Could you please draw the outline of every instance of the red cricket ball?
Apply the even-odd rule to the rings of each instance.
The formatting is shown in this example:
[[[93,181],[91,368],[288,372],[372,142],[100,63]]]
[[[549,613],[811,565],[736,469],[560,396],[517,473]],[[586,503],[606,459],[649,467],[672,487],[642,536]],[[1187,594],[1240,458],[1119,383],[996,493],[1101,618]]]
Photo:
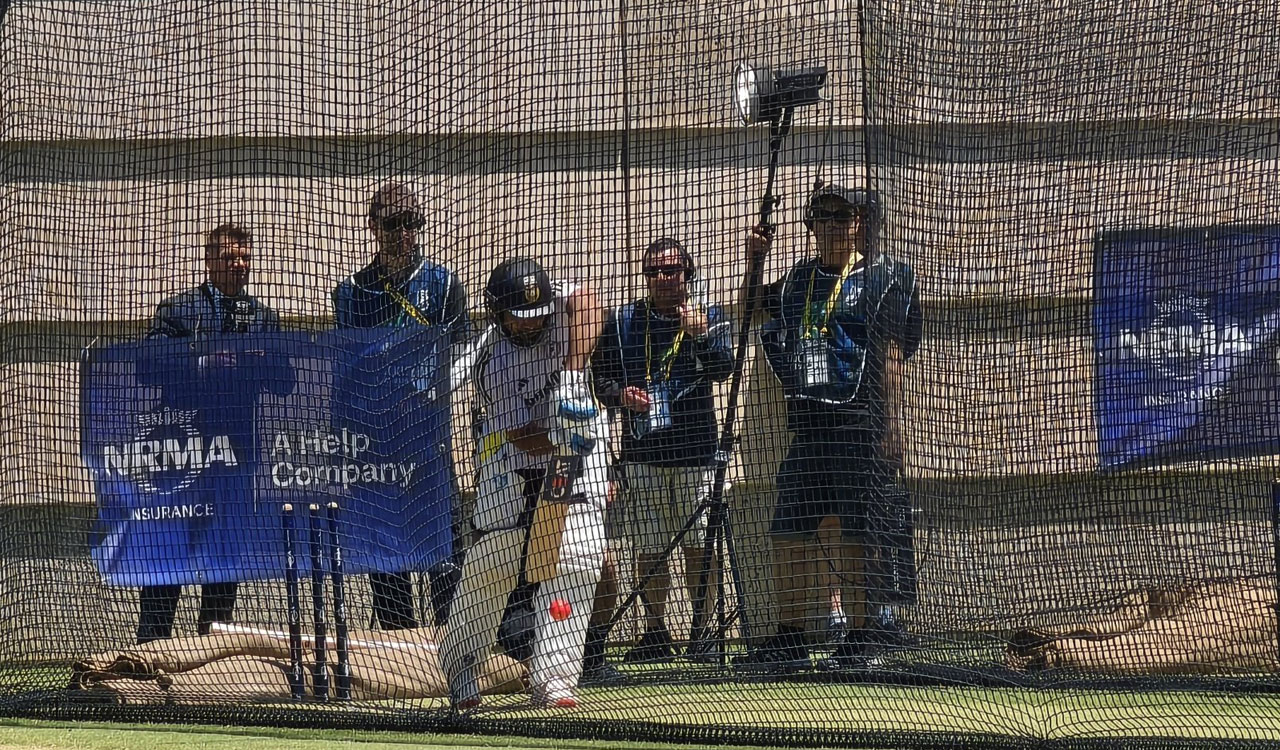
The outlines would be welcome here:
[[[563,599],[553,599],[549,606],[549,612],[553,620],[560,621],[567,619],[572,612],[572,608],[569,602]]]

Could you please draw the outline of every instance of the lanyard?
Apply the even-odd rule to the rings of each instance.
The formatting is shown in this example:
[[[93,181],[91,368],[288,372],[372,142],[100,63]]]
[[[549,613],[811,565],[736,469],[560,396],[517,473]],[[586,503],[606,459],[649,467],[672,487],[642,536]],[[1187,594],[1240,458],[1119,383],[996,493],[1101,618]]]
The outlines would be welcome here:
[[[233,298],[229,297],[216,288],[212,283],[207,282],[199,287],[210,307],[215,319],[219,321],[223,333],[232,332],[248,332],[247,327],[243,330],[228,327],[232,325],[230,305]],[[241,295],[245,294],[242,290]]]
[[[389,282],[384,281],[384,289],[403,309],[407,313],[414,319],[423,326],[430,326],[429,322],[419,309],[414,305],[403,295],[393,288]]]
[[[669,380],[671,371],[679,348],[683,340],[685,332],[681,327],[677,332],[671,344],[659,359],[659,366],[663,380]],[[650,339],[650,333],[651,309],[645,309],[645,337],[646,385],[652,382],[652,353]]]
[[[816,264],[811,271],[802,319],[802,337],[806,339],[817,338],[815,331],[820,332],[821,336],[826,336],[828,332],[827,325],[829,321],[836,298],[841,292],[855,265],[856,254],[851,252],[839,277],[828,295],[820,327],[813,325],[811,316],[812,294],[818,266]]]

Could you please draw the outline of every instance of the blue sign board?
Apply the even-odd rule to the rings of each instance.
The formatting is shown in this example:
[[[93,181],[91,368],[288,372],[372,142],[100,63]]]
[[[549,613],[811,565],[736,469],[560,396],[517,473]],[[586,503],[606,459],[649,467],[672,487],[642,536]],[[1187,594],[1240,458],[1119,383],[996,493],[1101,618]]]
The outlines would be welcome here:
[[[281,577],[285,563],[281,525],[282,505],[292,504],[305,528],[308,506],[338,503],[345,569],[347,573],[419,570],[450,554],[452,489],[449,420],[447,342],[433,329],[370,329],[304,333],[237,334],[197,339],[162,339],[87,349],[81,372],[81,454],[95,481],[99,516],[91,538],[92,557],[107,583],[129,586],[222,582]],[[310,555],[297,555],[304,572]]]
[[[1095,243],[1094,336],[1097,372],[1096,395],[1100,458],[1104,469],[1161,461],[1200,460],[1280,451],[1280,226],[1222,226],[1204,230],[1136,230],[1102,234]]]

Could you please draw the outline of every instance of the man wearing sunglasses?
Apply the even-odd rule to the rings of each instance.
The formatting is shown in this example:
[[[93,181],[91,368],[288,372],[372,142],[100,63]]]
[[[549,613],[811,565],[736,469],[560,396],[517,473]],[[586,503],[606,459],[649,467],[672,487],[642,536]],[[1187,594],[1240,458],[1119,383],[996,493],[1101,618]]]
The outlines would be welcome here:
[[[910,597],[897,577],[886,572],[908,535],[889,518],[903,519],[903,495],[896,480],[902,461],[901,415],[903,366],[920,342],[922,322],[914,273],[909,265],[884,253],[877,243],[883,215],[875,191],[828,185],[812,193],[804,215],[816,254],[796,264],[766,292],[765,311],[771,318],[760,335],[768,363],[783,386],[791,442],[778,471],[776,507],[770,531],[773,544],[773,575],[779,607],[776,634],[746,656],[745,663],[785,669],[810,667],[804,636],[812,561],[817,560],[818,572],[835,571],[840,581],[843,602],[853,625],[826,666],[855,667],[884,647],[905,643],[892,603]],[[747,241],[747,252],[761,259],[772,241],[771,234],[757,227]],[[840,525],[840,542],[830,545],[817,542],[818,527],[829,517]],[[858,618],[861,601],[865,601],[865,618]]]
[[[691,255],[677,239],[659,238],[646,247],[641,263],[648,295],[611,311],[592,363],[597,391],[604,404],[622,414],[621,454],[626,488],[625,533],[635,546],[637,578],[656,566],[657,572],[645,584],[646,629],[638,644],[624,656],[629,663],[669,659],[674,655],[672,638],[664,620],[670,581],[669,568],[662,554],[708,496],[714,471],[711,466],[718,438],[711,384],[725,380],[733,370],[731,327],[720,308],[697,299],[689,289],[698,272]],[[690,601],[696,600],[696,587],[703,574],[703,541],[707,517],[703,511],[680,543]]]
[[[377,243],[377,252],[372,262],[339,284],[332,293],[337,327],[344,328],[446,326],[452,349],[451,363],[465,347],[470,328],[467,313],[467,295],[463,284],[451,270],[424,258],[420,238],[426,222],[417,196],[409,185],[389,182],[373,194],[367,215],[367,225]],[[374,616],[385,631],[418,627],[414,610],[412,581],[409,573],[370,573]]]

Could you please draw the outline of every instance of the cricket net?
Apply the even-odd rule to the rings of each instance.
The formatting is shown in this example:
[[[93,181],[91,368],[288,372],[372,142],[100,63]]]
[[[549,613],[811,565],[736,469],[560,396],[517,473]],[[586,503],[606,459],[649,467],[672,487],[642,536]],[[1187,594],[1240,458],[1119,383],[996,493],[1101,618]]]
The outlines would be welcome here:
[[[1123,737],[1210,737],[1262,743],[1280,736],[1275,472],[1280,446],[1280,99],[1280,9],[1274,3],[817,0],[581,3],[151,0],[0,1],[0,256],[7,265],[0,310],[0,714],[381,727],[787,744],[1120,743]],[[527,638],[481,655],[485,701],[475,713],[450,710],[441,608],[477,536],[471,527],[486,436],[482,394],[452,366],[489,324],[484,286],[498,261],[521,255],[592,291],[606,313],[652,295],[650,242],[674,237],[697,268],[686,297],[730,324],[718,375],[705,374],[715,428],[736,419],[722,485],[705,435],[676,435],[675,462],[704,472],[661,522],[642,508],[646,470],[611,469],[604,527],[617,583],[593,590],[591,633],[602,634],[612,672],[584,677],[572,711],[530,708]],[[887,336],[905,356],[895,414],[902,460],[876,481],[898,491],[890,545],[869,530],[860,481],[826,481],[829,503],[796,537],[776,534],[776,505],[796,499],[798,474],[863,474],[842,428],[798,464],[788,388],[768,355],[769,315],[757,305],[734,373],[746,312],[747,238],[765,206],[776,231],[759,275],[771,285],[820,254],[808,196],[831,183],[873,194],[879,210],[865,266],[838,269],[871,296],[879,257],[904,270],[891,277],[920,328]],[[821,96],[768,123],[742,124],[738,64],[785,89],[787,72],[821,70]],[[393,293],[371,264],[400,209],[414,215],[418,252],[441,272]],[[230,223],[251,235],[247,293],[182,297],[225,270],[213,229]],[[313,697],[314,636],[325,621],[327,670],[336,671],[339,598],[355,709]],[[669,657],[626,657],[658,620],[674,640]],[[291,618],[305,636],[303,698],[292,696]],[[674,538],[681,516],[709,496],[706,535]],[[633,422],[614,404],[608,452],[617,464]],[[884,383],[871,355],[861,398],[882,409]],[[898,576],[890,602],[867,581],[890,557]],[[890,619],[897,641],[840,649]],[[659,549],[670,582],[661,592],[641,580]],[[784,627],[790,659],[760,661]],[[707,604],[695,605],[697,570],[709,567]],[[378,204],[374,194],[393,183],[414,195]],[[335,598],[334,548],[344,552],[343,592]]]

